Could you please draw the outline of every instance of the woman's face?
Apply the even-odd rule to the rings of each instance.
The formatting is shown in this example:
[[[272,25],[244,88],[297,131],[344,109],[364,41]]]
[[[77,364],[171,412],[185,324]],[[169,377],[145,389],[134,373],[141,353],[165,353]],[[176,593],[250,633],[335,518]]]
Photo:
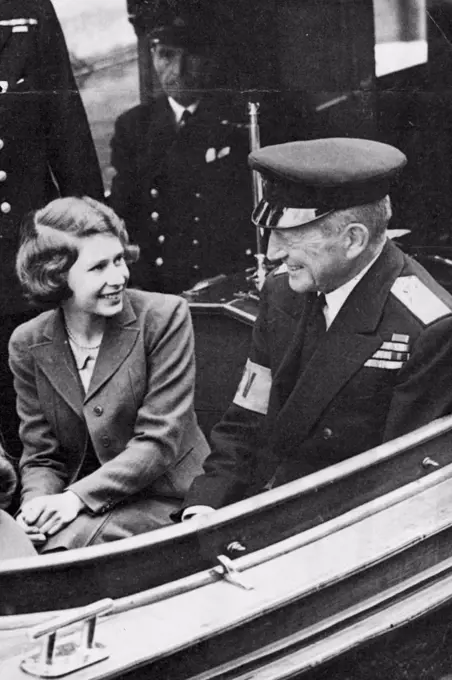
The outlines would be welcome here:
[[[68,285],[74,295],[65,303],[73,312],[83,312],[87,314],[108,317],[115,315],[122,310],[124,293],[129,277],[129,271],[124,259],[124,250],[119,238],[110,234],[99,234],[80,239],[79,252],[78,258],[68,273]]]

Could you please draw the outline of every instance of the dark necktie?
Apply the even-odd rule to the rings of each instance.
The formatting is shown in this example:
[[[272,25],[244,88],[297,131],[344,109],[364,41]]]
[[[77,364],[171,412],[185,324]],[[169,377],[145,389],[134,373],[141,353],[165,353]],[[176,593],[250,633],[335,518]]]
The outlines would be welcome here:
[[[310,299],[310,310],[305,330],[303,346],[302,347],[299,373],[304,370],[322,337],[326,331],[326,322],[324,314],[324,310],[326,303],[325,294],[321,293]]]
[[[192,113],[187,109],[185,109],[179,122],[179,129],[180,129],[184,128],[187,124],[192,115]]]

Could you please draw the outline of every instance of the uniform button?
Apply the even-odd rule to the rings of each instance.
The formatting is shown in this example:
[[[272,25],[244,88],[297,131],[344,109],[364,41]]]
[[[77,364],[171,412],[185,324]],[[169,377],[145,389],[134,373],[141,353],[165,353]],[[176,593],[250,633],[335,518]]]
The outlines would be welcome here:
[[[160,243],[164,243],[165,239],[165,236],[163,235],[159,235],[158,238],[158,242]]]
[[[198,244],[199,246],[199,241],[197,239],[193,239],[192,244],[193,245],[197,246]]]
[[[323,433],[323,437],[324,439],[328,439],[332,437],[333,435],[333,431],[329,428],[324,428]]]
[[[157,266],[159,267],[163,265],[163,258],[160,257],[155,260],[156,267]]]
[[[104,411],[102,407],[98,405],[96,405],[93,410],[96,416],[100,416],[102,415]]]
[[[199,199],[200,197],[201,199],[201,193],[199,192],[195,192],[195,197]]]
[[[194,222],[196,222],[196,223],[200,222],[200,218],[197,216],[194,217]]]
[[[11,205],[7,202],[3,202],[2,204],[1,202],[0,208],[1,212],[5,214],[9,213],[11,210]]]
[[[193,264],[193,269],[198,270],[199,270],[199,265],[195,264],[194,266]]]
[[[151,219],[155,222],[157,222],[159,219],[159,213],[155,211],[151,213]]]
[[[157,198],[159,194],[158,190],[154,187],[150,190],[150,194],[153,198]]]
[[[5,181],[7,177],[7,173],[3,170],[0,170],[0,182],[1,182]]]
[[[248,254],[248,256],[253,254],[252,250],[249,248],[248,248],[245,253],[247,256]]]
[[[101,438],[102,444],[105,448],[109,447],[111,442],[110,438],[106,435],[103,435]]]
[[[4,148],[4,142],[1,138],[0,141],[0,150]]]

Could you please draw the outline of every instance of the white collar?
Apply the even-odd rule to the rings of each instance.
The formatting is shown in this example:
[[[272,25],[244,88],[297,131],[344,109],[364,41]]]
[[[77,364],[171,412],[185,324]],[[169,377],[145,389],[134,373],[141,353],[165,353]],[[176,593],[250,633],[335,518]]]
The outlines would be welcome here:
[[[177,125],[181,121],[183,114],[186,110],[193,114],[196,110],[199,104],[199,100],[198,100],[187,107],[184,107],[171,97],[169,95],[168,101],[174,113]]]
[[[335,318],[348,297],[359,282],[365,275],[379,257],[383,249],[383,245],[381,248],[372,260],[354,277],[338,288],[326,294],[325,293],[326,304],[324,312],[327,328],[329,328]]]

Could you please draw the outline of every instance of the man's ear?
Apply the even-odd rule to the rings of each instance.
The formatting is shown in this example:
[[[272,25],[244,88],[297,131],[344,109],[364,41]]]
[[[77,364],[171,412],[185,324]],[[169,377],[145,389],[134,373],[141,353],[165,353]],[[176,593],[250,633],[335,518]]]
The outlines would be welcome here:
[[[365,251],[369,243],[370,237],[370,233],[368,227],[362,223],[356,222],[352,222],[346,226],[343,233],[345,246],[346,246],[346,257],[351,260],[356,258],[363,252]]]

